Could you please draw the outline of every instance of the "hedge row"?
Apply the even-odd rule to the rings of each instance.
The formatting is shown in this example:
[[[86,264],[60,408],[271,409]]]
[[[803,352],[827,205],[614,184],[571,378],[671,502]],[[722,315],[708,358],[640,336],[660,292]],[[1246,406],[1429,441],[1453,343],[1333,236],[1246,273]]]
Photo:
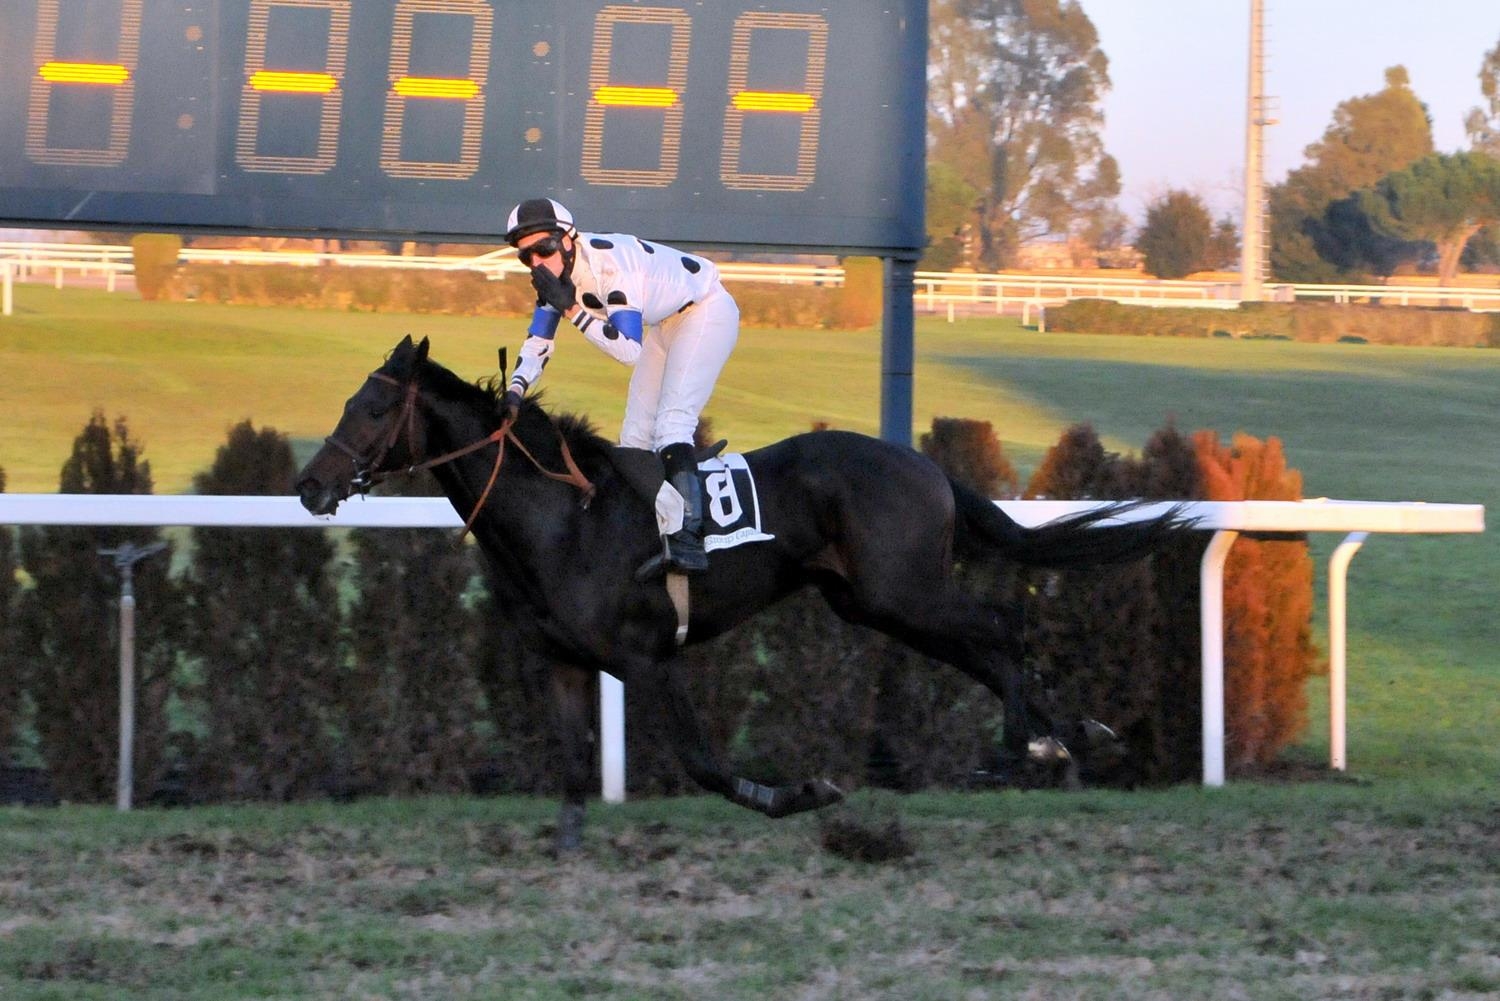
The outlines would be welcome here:
[[[448,535],[427,530],[326,533],[200,528],[184,550],[149,559],[138,567],[137,797],[197,801],[466,790],[555,791],[557,751],[550,720],[547,666],[519,649],[509,610],[491,600],[474,546],[455,549]],[[770,781],[825,774],[853,788],[871,782],[906,789],[971,783],[995,763],[1001,716],[999,700],[957,672],[835,617],[813,592],[801,592],[722,638],[687,652],[689,682],[708,729],[738,770]],[[1133,784],[1196,778],[1199,740],[1197,566],[1205,539],[1196,535],[1136,566],[1062,574],[977,561],[959,567],[969,586],[987,601],[1021,611],[1032,690],[1057,721],[1096,717],[1120,731],[1133,750],[1130,771],[1094,777]],[[36,528],[22,531],[18,553],[0,531],[0,752],[27,732],[59,795],[72,800],[107,800],[112,795],[117,728],[115,692],[117,576],[97,549],[162,540],[151,529]],[[1301,726],[1303,683],[1317,664],[1309,639],[1311,568],[1304,543],[1243,541],[1235,547],[1226,584],[1229,764],[1238,769],[1271,760]],[[1067,431],[1027,485],[1033,496],[1295,498],[1301,489],[1274,442],[1160,431],[1137,458],[1107,453],[1089,426]],[[67,493],[150,493],[150,471],[123,420],[111,424],[97,413],[76,441],[59,486]],[[243,423],[194,485],[203,494],[288,493],[295,473],[286,437]],[[991,494],[1009,491],[1017,479],[989,423],[945,418],[923,437],[922,447],[957,478]],[[633,793],[686,791],[690,784],[658,735],[654,707],[637,703],[627,686],[629,784]]]
[[[536,296],[523,275],[492,281],[475,272],[385,270],[328,266],[187,264],[173,270],[155,266],[142,272],[145,251],[155,251],[159,242],[177,238],[137,236],[138,285],[144,297],[264,306],[274,305],[370,312],[387,311],[477,316],[529,317]],[[846,260],[845,282],[840,288],[736,282],[731,287],[745,324],[757,326],[850,329],[870,327],[879,320],[881,299],[881,263],[875,258]]]
[[[1082,299],[1046,309],[1046,324],[1050,331],[1127,334],[1144,336],[1285,339],[1322,343],[1345,342],[1421,346],[1500,347],[1500,313],[1476,313],[1463,309],[1422,308],[1385,305],[1314,303],[1245,303],[1232,310],[1140,306],[1095,299]]]

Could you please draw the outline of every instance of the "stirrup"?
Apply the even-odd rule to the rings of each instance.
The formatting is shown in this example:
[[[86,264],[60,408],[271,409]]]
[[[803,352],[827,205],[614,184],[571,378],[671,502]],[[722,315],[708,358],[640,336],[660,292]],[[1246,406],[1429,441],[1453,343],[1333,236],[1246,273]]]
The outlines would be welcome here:
[[[646,583],[661,577],[665,574],[668,564],[665,542],[665,537],[663,537],[663,546],[661,550],[645,560],[635,571],[634,577],[637,582]]]
[[[671,546],[671,536],[662,536],[662,550],[650,557],[640,565],[635,572],[635,579],[639,582],[648,582],[657,578],[670,571],[691,575],[703,573],[710,567],[707,554],[701,545],[674,552]]]
[[[708,556],[700,537],[684,529],[664,538],[664,559],[669,569],[686,574],[698,574],[706,571],[709,566]]]

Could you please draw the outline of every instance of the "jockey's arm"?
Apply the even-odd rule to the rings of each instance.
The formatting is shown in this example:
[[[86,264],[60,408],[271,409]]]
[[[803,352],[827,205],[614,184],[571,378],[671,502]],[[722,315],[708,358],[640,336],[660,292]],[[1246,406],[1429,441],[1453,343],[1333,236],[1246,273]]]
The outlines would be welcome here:
[[[549,306],[539,305],[535,310],[528,334],[519,351],[517,363],[509,381],[509,389],[523,396],[536,384],[552,354],[556,329],[562,315]]]
[[[609,314],[609,319],[602,321],[576,306],[569,319],[584,335],[586,339],[611,357],[625,365],[634,365],[640,355],[644,331],[642,314],[638,310],[627,308],[620,308]]]

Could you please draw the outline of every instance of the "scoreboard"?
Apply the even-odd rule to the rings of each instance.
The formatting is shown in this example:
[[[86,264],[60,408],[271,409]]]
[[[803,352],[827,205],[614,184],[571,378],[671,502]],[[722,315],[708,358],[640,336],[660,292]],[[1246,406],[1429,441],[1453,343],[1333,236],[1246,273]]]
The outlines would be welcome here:
[[[512,203],[544,194],[568,204],[585,230],[639,232],[678,242],[912,254],[923,246],[926,0],[666,0],[602,3],[597,0],[0,0],[0,225],[423,238],[481,242],[499,238]]]

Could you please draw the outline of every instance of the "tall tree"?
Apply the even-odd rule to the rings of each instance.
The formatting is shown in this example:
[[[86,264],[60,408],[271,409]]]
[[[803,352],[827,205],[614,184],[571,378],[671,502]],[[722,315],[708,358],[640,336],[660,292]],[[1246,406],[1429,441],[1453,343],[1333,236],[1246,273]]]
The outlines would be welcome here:
[[[1454,154],[1434,154],[1380,180],[1372,190],[1361,195],[1360,204],[1378,228],[1403,239],[1430,241],[1437,250],[1440,284],[1450,285],[1458,271],[1459,260],[1469,239],[1486,226],[1500,223],[1500,160],[1480,152],[1462,152]]]
[[[1199,270],[1214,266],[1215,230],[1209,213],[1201,198],[1187,191],[1173,190],[1154,201],[1148,208],[1144,224],[1136,240],[1136,247],[1143,254],[1145,271],[1159,278],[1179,279]]]
[[[200,666],[201,684],[193,695],[208,735],[199,760],[200,780],[215,792],[235,798],[287,799],[317,793],[332,761],[330,729],[340,721],[334,711],[340,690],[336,652],[338,603],[326,569],[334,551],[324,532],[239,528],[200,528],[193,531],[195,558],[185,586],[190,596],[193,626],[191,650]],[[294,493],[295,468],[289,439],[270,428],[258,430],[246,420],[231,429],[211,468],[195,477],[195,492],[206,495],[288,495]]]
[[[1431,122],[1425,107],[1411,90],[1406,69],[1397,65],[1386,70],[1384,88],[1376,93],[1348,99],[1336,107],[1332,122],[1320,140],[1305,148],[1306,164],[1290,173],[1284,183],[1272,187],[1269,195],[1271,222],[1271,268],[1277,278],[1284,281],[1331,281],[1368,265],[1357,249],[1348,248],[1346,231],[1329,225],[1325,217],[1331,204],[1432,152]]]
[[[1470,110],[1465,120],[1466,130],[1473,149],[1500,157],[1500,41],[1485,55],[1478,75],[1484,103]]]
[[[19,626],[26,683],[36,710],[36,727],[42,755],[57,793],[65,799],[86,801],[110,799],[115,788],[119,733],[118,668],[118,604],[121,588],[119,573],[98,551],[128,543],[140,548],[161,540],[156,528],[54,527],[25,528],[21,535],[21,559],[32,584],[20,597]],[[169,574],[171,549],[138,563],[133,574],[138,613],[136,628],[135,794],[142,799],[151,792],[163,765],[167,724],[165,710],[172,682],[179,600]],[[60,494],[151,494],[151,469],[123,416],[112,424],[97,410],[77,438],[60,474]]]
[[[1211,269],[1230,268],[1239,261],[1241,249],[1238,229],[1233,219],[1225,215],[1215,226],[1208,250],[1207,267]]]
[[[1478,76],[1484,103],[1472,109],[1464,121],[1472,149],[1500,158],[1500,41],[1484,56]],[[1487,227],[1470,240],[1461,263],[1465,269],[1474,270],[1493,267],[1500,263],[1500,227]]]
[[[994,268],[1007,263],[1021,242],[1051,233],[1077,234],[1105,215],[1119,191],[1118,166],[1105,152],[1100,135],[1103,119],[1099,103],[1109,86],[1108,61],[1098,44],[1097,32],[1077,0],[933,0],[930,13],[929,102],[930,161],[952,167],[979,195],[974,221],[979,247],[979,265]]]

